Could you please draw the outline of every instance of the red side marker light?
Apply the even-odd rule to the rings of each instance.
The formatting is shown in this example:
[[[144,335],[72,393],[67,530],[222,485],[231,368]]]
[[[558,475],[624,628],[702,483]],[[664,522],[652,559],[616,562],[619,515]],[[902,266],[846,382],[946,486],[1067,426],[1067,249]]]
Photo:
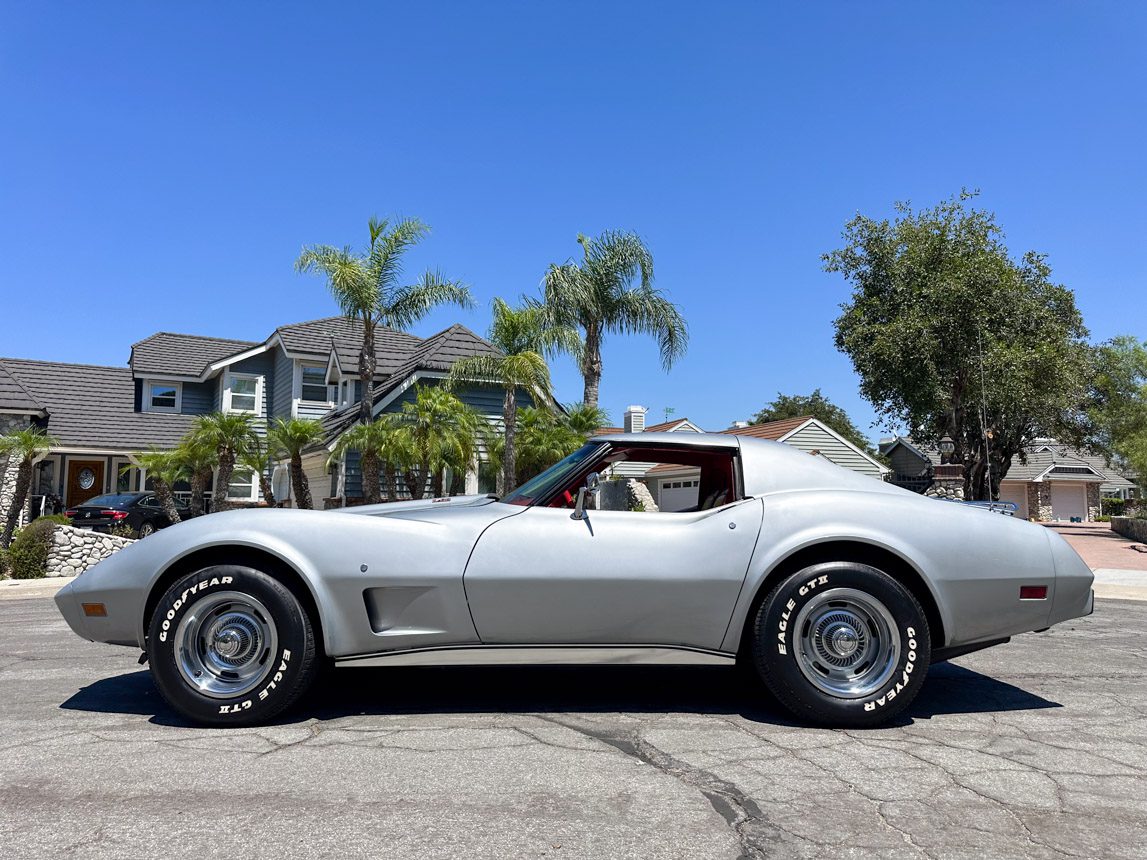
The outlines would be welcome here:
[[[106,605],[102,603],[82,603],[81,606],[85,616],[90,617],[107,617]]]
[[[1045,600],[1047,597],[1047,585],[1040,585],[1038,586],[1020,586],[1020,600]]]

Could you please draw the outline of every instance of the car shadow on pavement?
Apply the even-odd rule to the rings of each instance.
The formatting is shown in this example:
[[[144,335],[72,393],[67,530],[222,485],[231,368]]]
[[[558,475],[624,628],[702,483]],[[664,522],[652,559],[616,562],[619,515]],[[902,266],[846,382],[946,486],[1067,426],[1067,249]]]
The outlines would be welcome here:
[[[313,719],[325,721],[363,715],[495,713],[681,713],[737,715],[754,722],[790,726],[796,724],[778,704],[735,669],[682,667],[463,667],[343,669],[327,673],[312,692],[276,723],[287,724]],[[949,663],[935,665],[914,704],[892,725],[904,725],[941,715],[1036,710],[1062,706],[992,677]],[[70,710],[150,716],[154,724],[177,726],[191,725],[165,705],[146,670],[100,680],[76,693],[59,707]]]

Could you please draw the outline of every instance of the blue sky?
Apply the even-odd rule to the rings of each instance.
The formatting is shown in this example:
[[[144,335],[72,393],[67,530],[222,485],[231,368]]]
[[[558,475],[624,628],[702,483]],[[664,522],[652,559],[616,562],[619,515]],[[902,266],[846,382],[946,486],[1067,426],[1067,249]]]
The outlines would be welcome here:
[[[965,186],[982,188],[981,204],[997,211],[1013,252],[1046,251],[1056,279],[1072,288],[1096,341],[1124,332],[1146,337],[1147,6],[1115,3],[827,4],[546,3],[258,4],[5,4],[0,45],[0,355],[123,365],[131,343],[159,329],[261,340],[278,324],[335,313],[321,280],[295,275],[291,265],[304,243],[363,244],[370,214],[416,215],[433,226],[433,235],[410,259],[411,272],[430,265],[470,283],[481,304],[476,311],[439,310],[415,330],[425,336],[458,320],[484,333],[491,297],[535,293],[546,265],[577,254],[576,235],[620,227],[640,232],[654,252],[658,285],[681,305],[692,327],[689,354],[669,374],[661,372],[653,341],[615,336],[606,342],[602,403],[616,421],[628,403],[646,404],[657,421],[667,406],[713,430],[748,416],[780,392],[805,394],[818,386],[877,437],[848,361],[832,347],[832,322],[849,288],[819,263],[853,213],[888,214],[897,198],[928,206]],[[553,368],[561,400],[580,400],[581,382],[571,361]]]

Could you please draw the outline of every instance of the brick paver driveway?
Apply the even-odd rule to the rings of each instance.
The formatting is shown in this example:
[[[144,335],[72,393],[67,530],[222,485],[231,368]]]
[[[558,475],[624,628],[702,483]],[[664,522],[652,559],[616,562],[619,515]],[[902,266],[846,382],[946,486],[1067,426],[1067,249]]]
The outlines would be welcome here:
[[[1139,552],[1132,548],[1136,543],[1112,531],[1108,523],[1054,523],[1046,526],[1061,534],[1092,569],[1147,570],[1147,553]]]

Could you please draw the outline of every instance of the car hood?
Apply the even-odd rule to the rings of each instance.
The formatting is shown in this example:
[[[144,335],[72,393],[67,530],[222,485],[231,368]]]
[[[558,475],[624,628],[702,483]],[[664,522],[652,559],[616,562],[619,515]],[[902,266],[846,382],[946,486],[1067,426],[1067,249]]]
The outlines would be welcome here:
[[[428,497],[423,499],[399,502],[388,502],[377,504],[331,509],[329,513],[375,516],[403,516],[415,512],[466,507],[482,507],[497,501],[497,497],[490,495],[462,495],[464,496]]]

